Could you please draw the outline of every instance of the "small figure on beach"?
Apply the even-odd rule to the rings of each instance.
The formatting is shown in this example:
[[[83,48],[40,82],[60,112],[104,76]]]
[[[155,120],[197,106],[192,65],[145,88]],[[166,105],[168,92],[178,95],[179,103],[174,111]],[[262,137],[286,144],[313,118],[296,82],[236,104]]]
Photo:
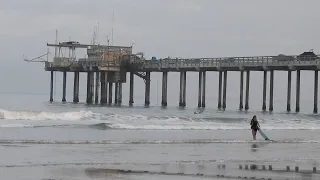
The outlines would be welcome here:
[[[252,119],[250,124],[251,126],[253,138],[253,140],[256,140],[256,134],[259,128],[259,123],[255,114]]]

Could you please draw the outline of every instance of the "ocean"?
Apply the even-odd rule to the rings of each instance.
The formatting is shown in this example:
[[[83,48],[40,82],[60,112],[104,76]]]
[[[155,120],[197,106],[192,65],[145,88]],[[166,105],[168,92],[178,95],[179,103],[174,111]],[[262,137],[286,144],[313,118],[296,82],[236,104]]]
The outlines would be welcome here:
[[[197,96],[197,89],[192,87],[197,81],[187,81],[188,87],[195,90],[187,90],[187,108],[178,108],[178,89],[176,84],[169,87],[169,105],[165,109],[159,106],[161,97],[152,95],[150,107],[144,107],[143,87],[135,86],[135,103],[133,107],[128,106],[128,87],[124,86],[124,98],[122,107],[113,106],[89,105],[84,104],[85,93],[82,89],[81,102],[77,104],[61,102],[61,90],[57,88],[55,102],[49,104],[49,93],[24,93],[23,88],[18,92],[1,92],[0,97],[0,179],[55,179],[79,179],[83,180],[96,179],[149,180],[170,179],[174,180],[187,179],[237,179],[242,178],[269,179],[319,179],[319,174],[312,172],[314,167],[319,168],[320,129],[319,114],[313,114],[313,98],[305,98],[307,93],[301,96],[301,113],[287,113],[285,97],[283,88],[287,85],[280,78],[275,93],[275,112],[261,112],[260,80],[253,85],[249,111],[238,111],[238,93],[233,92],[232,84],[228,84],[229,92],[226,112],[216,109],[217,102],[214,88],[208,87],[207,94],[207,106],[201,114],[196,106]],[[261,128],[272,141],[266,141],[257,133],[257,140],[253,142],[250,127],[250,121],[253,115],[257,115]],[[161,86],[152,85],[152,93],[161,94]],[[72,101],[72,88],[68,87],[67,101]],[[70,75],[68,85],[73,83]],[[291,104],[294,112],[294,97]],[[216,76],[207,82],[216,80]],[[308,85],[304,85],[302,89],[306,89]],[[297,166],[299,172],[294,172]],[[290,172],[286,171],[289,165]],[[49,84],[43,84],[46,88]]]

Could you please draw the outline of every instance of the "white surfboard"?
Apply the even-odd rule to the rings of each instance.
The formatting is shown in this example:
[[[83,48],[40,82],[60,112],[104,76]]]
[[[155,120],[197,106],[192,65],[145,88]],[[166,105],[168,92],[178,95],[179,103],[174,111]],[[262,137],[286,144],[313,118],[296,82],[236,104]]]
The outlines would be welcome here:
[[[260,126],[258,130],[260,134],[265,140],[272,140],[268,138],[261,129]]]

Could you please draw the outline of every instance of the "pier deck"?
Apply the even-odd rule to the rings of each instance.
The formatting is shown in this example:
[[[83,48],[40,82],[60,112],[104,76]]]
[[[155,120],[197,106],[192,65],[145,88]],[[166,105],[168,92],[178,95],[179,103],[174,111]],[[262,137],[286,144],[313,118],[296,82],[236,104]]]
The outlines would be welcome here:
[[[166,72],[173,71],[171,72],[192,71],[241,71],[246,70],[255,71],[259,71],[278,70],[282,71],[295,70],[316,70],[320,69],[320,60],[312,60],[309,58],[302,59],[294,58],[291,60],[276,60],[277,56],[260,56],[256,57],[233,57],[231,62],[225,58],[213,58],[191,59],[167,59],[154,61],[150,60],[145,60],[133,61],[122,68],[126,68],[128,71],[153,72]],[[71,63],[67,63],[66,65],[56,65],[52,62],[46,62],[45,67],[45,71],[68,71],[73,72],[77,71],[81,72],[100,71],[120,71],[121,62],[119,61],[108,62],[104,61],[89,61],[83,60],[81,61],[75,61]]]

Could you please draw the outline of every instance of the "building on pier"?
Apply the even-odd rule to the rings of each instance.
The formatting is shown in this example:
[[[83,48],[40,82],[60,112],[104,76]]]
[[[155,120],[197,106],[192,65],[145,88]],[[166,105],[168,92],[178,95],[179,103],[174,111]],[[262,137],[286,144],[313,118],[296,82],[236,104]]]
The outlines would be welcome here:
[[[291,111],[291,74],[294,70],[297,74],[296,85],[296,112],[300,112],[300,71],[305,70],[314,71],[315,75],[314,82],[314,113],[318,113],[318,72],[320,68],[320,57],[311,51],[296,55],[285,55],[281,54],[273,56],[230,57],[210,58],[171,58],[146,60],[143,56],[143,53],[132,53],[132,46],[118,46],[81,44],[78,42],[71,41],[46,45],[50,47],[55,47],[55,54],[53,61],[45,60],[45,70],[51,72],[50,93],[50,101],[53,102],[53,72],[58,71],[63,73],[63,94],[62,101],[66,102],[66,77],[68,72],[74,72],[74,82],[73,103],[79,102],[79,73],[87,73],[87,96],[86,100],[87,104],[94,103],[122,105],[122,84],[127,82],[126,75],[130,72],[130,77],[129,81],[130,85],[129,100],[131,106],[134,102],[134,77],[135,75],[143,79],[145,83],[145,105],[150,105],[150,74],[153,72],[159,72],[163,73],[162,84],[162,106],[167,106],[168,76],[169,72],[180,72],[180,87],[179,106],[186,107],[186,74],[191,71],[199,73],[198,107],[202,108],[206,106],[206,71],[216,71],[219,75],[218,90],[218,100],[217,107],[223,110],[227,108],[227,75],[228,71],[238,71],[240,74],[240,80],[239,109],[249,110],[250,84],[250,71],[259,71],[263,72],[263,95],[262,110],[267,111],[266,100],[268,73],[270,80],[269,111],[273,111],[273,107],[274,71],[287,71],[288,75],[287,90],[287,111]],[[87,57],[77,59],[75,52],[77,48],[85,48],[87,53]],[[68,50],[69,53],[62,54],[63,49]]]

